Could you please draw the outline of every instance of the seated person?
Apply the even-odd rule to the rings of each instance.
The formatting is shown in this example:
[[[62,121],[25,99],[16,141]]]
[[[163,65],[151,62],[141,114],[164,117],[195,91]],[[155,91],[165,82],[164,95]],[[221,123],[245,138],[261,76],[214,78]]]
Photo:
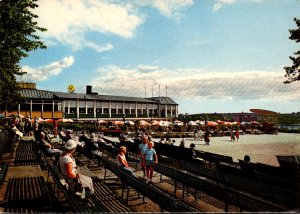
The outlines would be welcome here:
[[[93,194],[94,192],[93,182],[91,178],[89,176],[83,175],[78,172],[78,168],[76,164],[76,161],[72,155],[75,151],[77,146],[77,142],[71,139],[66,142],[65,149],[65,151],[60,155],[59,160],[59,166],[61,171],[62,179],[63,177],[70,188],[71,185],[72,187],[74,182],[81,184],[82,188],[81,197],[84,198],[85,188],[89,189],[90,193]]]
[[[86,136],[85,131],[81,131],[81,133],[79,137],[79,142],[86,142],[88,139],[87,134]]]
[[[42,131],[40,136],[41,138],[40,140],[42,148],[46,150],[48,154],[60,154],[63,152],[59,149],[54,148],[54,146],[49,143],[46,139],[46,134],[43,132]]]
[[[164,137],[161,137],[161,138],[158,143],[164,143],[165,140]]]
[[[125,146],[121,146],[119,150],[119,152],[117,156],[116,161],[117,164],[124,172],[128,173],[133,176],[136,177],[135,172],[134,174],[133,168],[129,167],[128,162],[127,162],[125,154],[126,154],[127,150]]]
[[[66,130],[65,134],[64,132],[59,132],[59,136],[62,140],[63,141],[66,143],[69,139],[73,139],[72,135],[72,131],[70,130]]]
[[[202,161],[199,159],[198,158],[197,153],[195,149],[195,144],[193,143],[191,143],[190,146],[188,153],[188,161],[192,162],[190,163],[198,164],[202,164]]]
[[[250,161],[250,157],[249,155],[245,155],[244,157],[244,161],[242,162],[240,162],[240,166],[242,171],[242,173],[244,177],[253,178],[255,175],[255,170],[251,162]]]

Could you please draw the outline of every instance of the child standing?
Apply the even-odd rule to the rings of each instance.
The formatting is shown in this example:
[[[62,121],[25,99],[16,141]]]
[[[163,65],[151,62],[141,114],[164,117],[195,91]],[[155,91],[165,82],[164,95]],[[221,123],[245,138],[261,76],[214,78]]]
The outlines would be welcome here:
[[[147,178],[146,183],[152,182],[153,171],[153,167],[155,163],[158,163],[158,159],[157,154],[155,149],[153,149],[154,143],[151,141],[149,141],[148,144],[148,146],[146,150],[144,155],[146,162],[146,170]],[[155,156],[155,161],[153,160],[153,156]]]

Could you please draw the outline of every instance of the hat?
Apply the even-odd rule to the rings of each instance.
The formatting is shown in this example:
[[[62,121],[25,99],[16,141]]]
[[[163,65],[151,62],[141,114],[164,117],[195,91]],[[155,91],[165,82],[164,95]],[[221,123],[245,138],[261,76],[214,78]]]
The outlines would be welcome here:
[[[196,144],[192,143],[191,142],[190,147],[194,147],[193,148],[196,146],[194,145]]]
[[[72,134],[72,130],[68,129],[67,131],[66,129],[66,133],[68,133]]]
[[[77,147],[77,143],[72,139],[71,139],[67,141],[65,145],[65,149],[68,150],[72,150],[76,148]]]

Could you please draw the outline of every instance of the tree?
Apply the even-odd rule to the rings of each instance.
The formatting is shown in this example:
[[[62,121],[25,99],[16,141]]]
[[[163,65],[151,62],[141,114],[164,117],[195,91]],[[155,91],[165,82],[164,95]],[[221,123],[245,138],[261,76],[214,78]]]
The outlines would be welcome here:
[[[47,31],[46,29],[37,26],[36,18],[39,17],[31,12],[37,7],[36,0],[0,0],[0,111],[6,110],[10,111],[16,105],[23,100],[19,94],[16,80],[16,76],[24,74],[21,70],[21,68],[19,64],[22,58],[27,57],[29,52],[38,48],[47,48],[40,40],[40,37],[35,33]]]
[[[284,68],[286,72],[285,76],[286,78],[286,80],[284,82],[285,84],[300,80],[300,50],[294,53],[295,57],[290,56],[289,58],[292,60],[293,64],[292,66],[285,66]],[[299,41],[300,43],[300,19],[294,18],[294,22],[295,21],[298,28],[296,29],[289,29],[290,35],[289,39],[294,40],[298,43]]]

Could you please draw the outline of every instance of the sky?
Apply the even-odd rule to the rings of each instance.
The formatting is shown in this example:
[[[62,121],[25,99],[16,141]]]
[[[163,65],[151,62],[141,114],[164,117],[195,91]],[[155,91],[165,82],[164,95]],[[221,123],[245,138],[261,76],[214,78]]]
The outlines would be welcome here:
[[[289,29],[296,29],[294,17],[300,18],[300,0],[38,0],[39,7],[32,11],[38,15],[37,21],[39,26],[48,30],[38,34],[48,47],[30,52],[28,57],[21,60],[22,71],[28,73],[17,79],[20,81],[35,82],[38,89],[45,90],[67,92],[68,85],[73,84],[76,88],[75,93],[85,93],[87,85],[91,85],[93,91],[103,95],[112,95],[136,97],[168,96],[179,104],[179,114],[218,113],[232,113],[247,112],[251,109],[265,109],[281,113],[299,112],[300,103],[300,82],[283,85],[285,71],[282,67],[293,65],[289,57],[300,48],[299,43],[289,39]]]

